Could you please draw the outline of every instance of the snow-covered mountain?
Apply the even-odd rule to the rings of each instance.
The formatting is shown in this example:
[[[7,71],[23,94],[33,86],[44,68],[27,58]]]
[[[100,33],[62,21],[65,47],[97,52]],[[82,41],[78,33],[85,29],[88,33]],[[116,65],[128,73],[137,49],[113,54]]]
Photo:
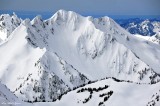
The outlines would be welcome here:
[[[160,32],[160,20],[154,19],[149,19],[143,20],[145,19],[134,18],[136,19],[127,19],[117,20],[118,23],[124,28],[132,34],[137,34],[145,36],[152,36],[156,34],[159,34]]]
[[[0,15],[0,43],[4,42],[5,41],[9,38],[9,36],[21,23],[22,19],[18,18],[16,14],[14,12],[13,15],[5,14]]]
[[[139,37],[152,42],[158,44],[160,44],[160,20],[154,19],[150,20],[152,19],[149,20],[149,19],[144,20],[142,19],[128,19],[124,20],[117,20],[118,23],[124,28],[132,34],[137,35]]]
[[[32,20],[26,19],[19,25],[10,33],[10,38],[4,43],[0,46],[0,78],[2,83],[4,84],[21,100],[29,102],[46,101],[52,102],[60,98],[64,94],[81,86],[83,86],[93,81],[99,80],[108,77],[113,77],[117,79],[126,81],[130,82],[146,84],[157,84],[160,80],[160,47],[153,43],[149,43],[144,41],[140,38],[132,35],[128,32],[119,26],[115,21],[108,17],[96,18],[90,17],[84,17],[76,13],[71,11],[59,10],[50,18],[44,21],[39,15]]]

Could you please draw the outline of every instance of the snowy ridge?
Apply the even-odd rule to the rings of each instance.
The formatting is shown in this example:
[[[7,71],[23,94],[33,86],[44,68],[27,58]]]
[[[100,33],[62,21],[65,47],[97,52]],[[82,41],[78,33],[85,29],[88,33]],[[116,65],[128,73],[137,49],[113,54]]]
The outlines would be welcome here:
[[[68,91],[74,89],[72,88],[77,87],[83,84],[89,83],[88,82],[89,80],[82,74],[77,71],[74,67],[70,65],[65,61],[61,59],[58,55],[54,53],[46,52],[42,58],[40,59],[35,63],[35,67],[37,67],[36,73],[30,74],[28,76],[24,82],[14,91],[16,95],[19,95],[17,96],[23,99],[21,100],[34,102],[41,101],[54,101],[62,94]]]
[[[28,102],[42,102],[47,101],[52,102],[59,98],[59,96],[80,86],[88,83],[88,81],[93,81],[108,77],[115,77],[116,79],[134,82],[138,83],[155,84],[160,81],[160,65],[160,46],[155,46],[151,43],[147,43],[141,39],[135,36],[133,36],[121,27],[109,17],[96,18],[90,17],[84,17],[76,13],[71,11],[59,10],[50,19],[44,20],[39,16],[36,17],[31,21],[27,19],[25,20],[11,33],[12,39],[10,39],[5,43],[0,46],[0,51],[6,51],[4,52],[0,52],[0,56],[1,60],[0,65],[0,76],[1,82],[7,86],[19,99]]]

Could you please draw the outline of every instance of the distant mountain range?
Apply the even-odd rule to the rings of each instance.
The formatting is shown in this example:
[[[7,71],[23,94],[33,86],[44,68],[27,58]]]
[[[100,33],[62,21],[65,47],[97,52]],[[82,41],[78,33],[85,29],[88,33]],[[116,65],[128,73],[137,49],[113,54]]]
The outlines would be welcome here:
[[[139,36],[137,37],[140,37],[155,43],[158,44],[160,44],[160,20],[156,19],[142,19],[137,18],[133,19],[124,19],[116,20],[116,22],[120,24],[120,26],[124,28],[132,34],[137,35]]]
[[[160,20],[156,19],[149,19],[143,20],[145,19],[134,18],[136,19],[128,19],[116,20],[116,23],[117,21],[120,25],[121,26],[131,33],[132,34],[139,34],[145,36],[152,36],[156,34],[159,34],[160,32]]]

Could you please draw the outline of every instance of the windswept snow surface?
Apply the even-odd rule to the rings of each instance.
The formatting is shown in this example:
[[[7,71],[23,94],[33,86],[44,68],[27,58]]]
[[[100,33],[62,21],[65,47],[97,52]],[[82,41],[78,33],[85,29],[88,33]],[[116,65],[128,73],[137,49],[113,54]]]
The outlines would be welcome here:
[[[160,46],[153,43],[149,43],[142,39],[138,37],[132,35],[118,25],[115,21],[108,17],[96,18],[90,17],[84,17],[76,13],[71,11],[59,10],[50,18],[44,21],[39,15],[32,20],[26,19],[11,32],[7,41],[0,45],[0,78],[1,82],[7,86],[20,100],[27,102],[50,102],[54,101],[67,92],[69,92],[78,87],[88,84],[89,81],[93,81],[108,77],[114,77],[121,80],[134,82],[137,83],[144,83],[148,86],[150,86],[146,84],[157,84],[160,80],[160,54]]]

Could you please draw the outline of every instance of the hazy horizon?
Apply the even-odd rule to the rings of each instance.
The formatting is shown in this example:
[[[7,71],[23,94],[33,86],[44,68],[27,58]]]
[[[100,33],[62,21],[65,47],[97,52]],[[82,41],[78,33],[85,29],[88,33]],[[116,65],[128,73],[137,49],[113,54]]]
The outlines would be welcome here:
[[[24,11],[23,12],[19,11],[4,11],[0,10],[0,14],[10,14],[10,15],[14,13],[19,17],[23,19],[30,18],[28,19],[32,19],[38,15],[40,15],[43,19],[47,19],[51,17],[53,15],[54,15],[55,12],[38,12]],[[156,19],[160,20],[160,15],[115,15],[105,14],[101,14],[95,15],[97,14],[85,14],[77,13],[83,16],[91,16],[96,18],[106,16],[108,16],[114,19],[133,19],[131,18],[135,19],[133,18],[148,19]]]

